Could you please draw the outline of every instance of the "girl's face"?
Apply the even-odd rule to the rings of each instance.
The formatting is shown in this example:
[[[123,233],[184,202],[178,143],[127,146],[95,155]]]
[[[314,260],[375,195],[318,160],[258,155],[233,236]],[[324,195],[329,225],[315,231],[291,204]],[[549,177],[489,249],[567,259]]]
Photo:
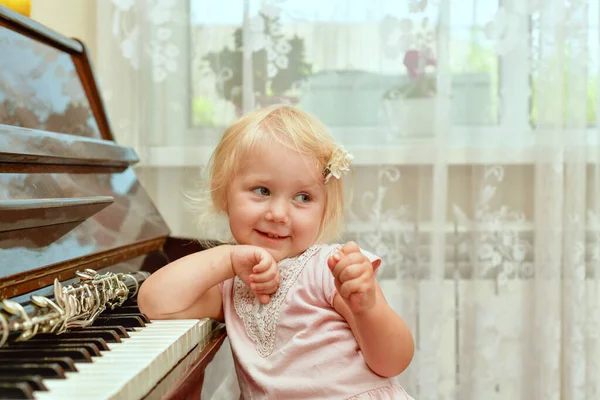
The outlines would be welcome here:
[[[323,176],[312,157],[303,155],[282,145],[273,143],[264,145],[245,158],[244,163],[230,184],[227,197],[227,211],[231,231],[237,243],[262,247],[268,251],[277,261],[300,254],[313,244],[317,238],[326,203],[326,194]]]

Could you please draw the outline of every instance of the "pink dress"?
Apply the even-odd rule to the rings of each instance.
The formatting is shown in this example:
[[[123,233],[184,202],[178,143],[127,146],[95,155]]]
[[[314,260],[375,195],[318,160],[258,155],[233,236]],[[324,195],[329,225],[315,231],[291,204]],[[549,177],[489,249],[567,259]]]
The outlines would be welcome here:
[[[368,368],[347,321],[333,308],[333,300],[336,290],[332,274],[327,266],[327,258],[341,245],[314,245],[298,257],[283,260],[279,262],[281,281],[279,289],[267,305],[261,305],[249,288],[237,278],[225,281],[222,285],[224,314],[242,399],[412,399],[395,380],[378,376]],[[364,252],[377,266],[380,259],[372,254]]]

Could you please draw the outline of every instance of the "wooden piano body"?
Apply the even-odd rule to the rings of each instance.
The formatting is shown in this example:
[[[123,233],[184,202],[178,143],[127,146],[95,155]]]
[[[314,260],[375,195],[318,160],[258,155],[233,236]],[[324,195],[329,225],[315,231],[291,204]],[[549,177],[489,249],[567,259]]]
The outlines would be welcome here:
[[[132,166],[138,159],[133,149],[116,144],[84,45],[78,41],[66,38],[0,6],[0,300],[9,299],[15,303],[4,302],[0,312],[8,321],[16,315],[8,304],[18,303],[28,313],[33,312],[32,294],[53,299],[55,279],[65,286],[75,281],[74,271],[95,270],[102,274],[108,272],[120,273],[151,272],[173,260],[201,249],[196,241],[171,237],[167,225],[138,181]],[[225,338],[224,325],[205,320],[202,330],[206,336],[188,345],[180,359],[169,361],[168,372],[153,381],[142,379],[150,387],[141,398],[199,398],[205,368]],[[64,340],[65,335],[37,334],[29,340],[17,342],[12,331],[5,344],[0,347],[0,397],[10,389],[27,389],[27,385],[13,385],[16,367],[12,369],[5,349],[19,349],[24,355],[28,344],[34,349]],[[78,398],[92,398],[93,393],[72,388]],[[111,319],[119,309],[100,315],[113,325],[119,320]],[[150,330],[154,323],[148,323],[145,328],[128,328],[129,332]],[[33,391],[34,398],[42,397],[49,392]],[[71,372],[66,379],[76,380],[78,372]],[[134,308],[135,297],[124,304]],[[115,371],[125,371],[126,367],[115,365]],[[126,339],[115,347],[127,345],[131,339]],[[98,397],[111,398],[108,392]]]

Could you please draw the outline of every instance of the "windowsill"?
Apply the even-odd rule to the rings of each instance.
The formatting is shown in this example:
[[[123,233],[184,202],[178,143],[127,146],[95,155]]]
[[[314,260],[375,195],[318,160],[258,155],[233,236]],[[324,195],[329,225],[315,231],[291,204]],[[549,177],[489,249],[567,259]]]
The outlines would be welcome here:
[[[572,133],[561,131],[560,135],[571,139],[567,144],[554,144],[550,138],[547,142],[543,139],[552,137],[552,133],[536,131],[535,137],[530,130],[509,135],[505,134],[506,129],[498,127],[455,127],[447,137],[399,138],[390,139],[383,136],[381,128],[343,128],[333,129],[334,134],[355,157],[353,162],[354,166],[364,166],[388,164],[399,165],[423,165],[446,164],[451,165],[480,164],[533,164],[537,162],[549,162],[556,159],[568,162],[570,158],[577,161],[585,154],[587,162],[597,162],[600,158],[600,142],[598,136],[598,128],[587,128],[585,141],[579,145],[575,142],[577,130]],[[181,145],[147,147],[139,154],[141,161],[138,165],[148,167],[192,167],[205,165],[213,149],[213,145]],[[211,133],[213,138],[218,129],[206,129],[199,133],[199,130],[190,131],[196,136],[203,133]]]

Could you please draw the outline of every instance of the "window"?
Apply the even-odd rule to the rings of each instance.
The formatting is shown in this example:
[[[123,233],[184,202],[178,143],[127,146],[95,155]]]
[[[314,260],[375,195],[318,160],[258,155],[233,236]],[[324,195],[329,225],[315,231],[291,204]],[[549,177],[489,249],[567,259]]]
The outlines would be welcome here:
[[[575,116],[582,112],[583,93],[587,91],[586,116],[588,125],[594,124],[598,107],[596,94],[598,67],[598,3],[592,1],[575,15],[575,22],[587,21],[581,33],[586,35],[587,48],[581,49],[582,40],[572,28],[565,35],[563,47],[573,62],[564,64],[566,80],[563,92],[547,84],[545,91],[540,91],[540,66],[549,67],[547,52],[540,60],[540,44],[544,42],[538,16],[548,14],[543,2],[509,2],[505,0],[421,1],[362,0],[348,1],[287,0],[276,7],[259,8],[265,2],[228,0],[206,7],[190,0],[190,138],[194,145],[211,146],[224,128],[245,109],[283,102],[300,105],[323,120],[340,140],[359,153],[356,162],[429,162],[435,159],[435,136],[444,136],[446,145],[458,151],[449,155],[449,163],[478,163],[481,159],[481,148],[494,146],[499,162],[530,162],[541,100],[546,111],[553,98],[573,103],[564,111]],[[590,62],[584,72],[587,80],[584,84],[574,54],[581,51]],[[506,152],[496,150],[501,145],[508,147]],[[541,48],[547,51],[553,48],[546,44]]]
[[[287,1],[284,8],[269,7],[258,10],[259,2],[249,2],[248,9],[244,10],[242,1],[231,0],[200,9],[199,2],[190,2],[192,66],[191,126],[195,128],[224,125],[243,109],[244,102],[262,106],[278,102],[297,104],[314,113],[335,130],[362,133],[369,129],[388,130],[401,126],[394,100],[401,99],[404,107],[413,102],[412,113],[432,112],[431,104],[439,97],[437,86],[441,73],[450,72],[451,119],[455,125],[486,125],[498,123],[499,61],[486,27],[498,10],[497,0],[452,2],[452,11],[442,16],[442,8],[422,2],[355,1],[349,6],[347,1]],[[442,55],[438,50],[439,40],[447,40],[449,50]],[[432,121],[428,114],[408,121],[413,125],[421,121]],[[252,63],[242,63],[244,51],[252,54]],[[448,31],[443,33],[440,23],[444,19]],[[249,16],[244,26],[244,13]]]
[[[449,61],[452,78],[451,97],[453,123],[457,125],[496,125],[499,120],[499,106],[498,99],[500,78],[498,49],[494,42],[497,37],[497,31],[493,22],[499,10],[498,0],[470,1],[452,3],[450,15],[449,50]]]
[[[597,90],[599,66],[598,61],[600,45],[599,40],[599,7],[597,1],[591,1],[587,4],[581,3],[576,9],[567,2],[563,11],[568,15],[565,27],[566,32],[561,34],[550,30],[548,25],[554,23],[549,20],[542,20],[539,12],[532,13],[530,22],[531,30],[531,59],[533,63],[531,70],[531,95],[532,101],[530,118],[533,126],[537,125],[542,109],[553,109],[546,106],[553,101],[562,101],[564,105],[558,107],[564,110],[563,115],[542,117],[546,123],[548,119],[559,118],[568,126],[574,122],[583,120],[580,114],[584,112],[588,127],[596,125],[598,104]],[[563,70],[562,82],[551,82],[544,81],[544,69],[559,68]],[[543,100],[545,107],[540,107],[540,96],[546,89],[550,89],[550,94]],[[587,95],[586,107],[582,107],[582,100]],[[587,65],[581,62],[583,57],[587,59]],[[541,82],[549,85],[540,86]],[[557,83],[562,87],[555,87]]]

